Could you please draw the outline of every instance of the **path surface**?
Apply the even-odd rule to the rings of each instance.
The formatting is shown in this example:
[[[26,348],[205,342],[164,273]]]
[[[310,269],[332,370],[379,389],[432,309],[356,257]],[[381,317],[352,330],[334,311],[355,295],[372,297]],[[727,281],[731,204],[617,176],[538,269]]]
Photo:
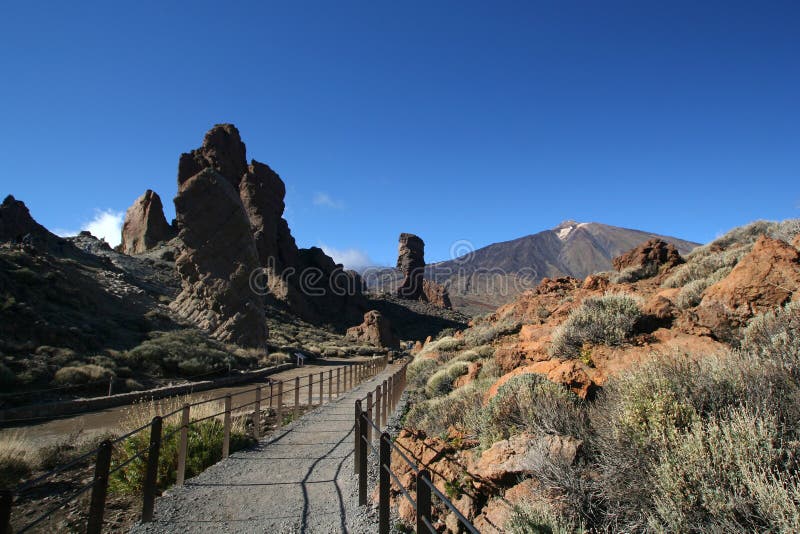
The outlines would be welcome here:
[[[156,503],[155,522],[133,528],[135,533],[189,532],[228,533],[374,533],[377,529],[377,516],[357,504],[357,480],[353,472],[353,402],[372,390],[400,365],[394,363],[381,373],[330,403],[314,410],[249,450],[238,452],[158,499]]]

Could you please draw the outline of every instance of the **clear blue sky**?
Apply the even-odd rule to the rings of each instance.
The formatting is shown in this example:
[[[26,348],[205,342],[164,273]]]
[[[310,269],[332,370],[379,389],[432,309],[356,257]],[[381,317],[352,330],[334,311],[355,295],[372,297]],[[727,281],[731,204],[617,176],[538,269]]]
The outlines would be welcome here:
[[[172,218],[179,153],[199,146],[205,131],[216,122],[236,123],[252,157],[270,164],[287,182],[287,218],[298,243],[366,254],[377,263],[394,263],[399,232],[415,232],[426,240],[428,261],[448,259],[451,242],[464,238],[480,246],[541,231],[569,218],[643,229],[703,242],[730,228],[759,218],[780,219],[800,216],[800,2],[677,1],[367,2],[222,2],[188,1],[40,2],[4,2],[0,24],[0,194],[11,193],[27,203],[36,219],[51,229],[78,230],[104,211],[121,212],[149,187],[160,193]]]

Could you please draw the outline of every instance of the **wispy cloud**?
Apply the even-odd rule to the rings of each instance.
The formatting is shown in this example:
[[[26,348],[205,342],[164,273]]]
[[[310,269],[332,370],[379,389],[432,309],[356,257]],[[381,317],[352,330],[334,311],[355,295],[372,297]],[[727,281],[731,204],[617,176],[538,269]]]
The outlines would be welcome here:
[[[97,208],[94,218],[81,226],[81,230],[88,230],[95,237],[104,239],[110,246],[114,247],[120,244],[121,240],[121,230],[124,219],[124,213],[108,209],[102,210]],[[62,237],[78,235],[78,231],[67,230],[63,229],[57,229],[53,232]]]
[[[328,194],[324,192],[316,192],[313,197],[312,202],[314,205],[336,209],[344,209],[345,205],[342,201],[334,199]]]
[[[367,267],[374,266],[375,262],[370,257],[367,252],[356,248],[337,249],[320,243],[320,248],[328,255],[332,257],[335,262],[343,265],[347,269],[352,269],[358,271],[362,270]]]

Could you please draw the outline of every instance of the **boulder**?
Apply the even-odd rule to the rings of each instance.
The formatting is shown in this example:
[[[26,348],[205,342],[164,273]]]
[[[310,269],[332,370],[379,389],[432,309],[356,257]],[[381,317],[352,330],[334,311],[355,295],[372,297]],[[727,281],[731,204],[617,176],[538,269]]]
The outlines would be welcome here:
[[[645,315],[651,316],[661,320],[669,319],[674,317],[677,311],[677,309],[671,300],[662,295],[656,294],[649,298],[645,303],[642,310]]]
[[[407,233],[401,233],[399,239],[397,267],[402,273],[404,278],[400,286],[397,291],[397,295],[402,298],[413,300],[420,300],[424,297],[423,280],[425,263],[424,256],[424,241],[419,237],[413,234]]]
[[[127,210],[122,230],[121,252],[131,255],[142,253],[153,248],[159,243],[173,238],[176,233],[168,223],[164,215],[161,199],[154,191],[148,189],[145,193],[136,200]]]
[[[523,374],[539,374],[543,375],[552,382],[566,386],[580,397],[586,399],[596,392],[597,386],[592,377],[593,371],[585,364],[576,360],[553,360],[542,361],[516,368],[499,378],[487,391],[484,398],[486,402],[497,394],[500,387],[514,377]]]
[[[538,286],[534,289],[534,294],[541,295],[556,293],[562,294],[580,287],[581,283],[578,279],[569,276],[565,277],[560,277],[553,279],[546,277],[542,279]]]
[[[582,441],[571,436],[549,435],[538,436],[527,433],[522,433],[494,443],[490,448],[483,452],[477,462],[470,469],[470,473],[483,481],[504,485],[520,479],[521,477],[529,474],[546,459],[561,465],[571,465],[575,460],[582,446]]]
[[[751,252],[742,258],[727,277],[706,289],[696,311],[697,321],[700,325],[709,328],[715,337],[725,340],[730,334],[731,330],[742,326],[755,315],[782,305],[800,294],[800,251],[786,242],[761,235],[755,243]]]
[[[621,271],[626,268],[652,265],[658,267],[665,265],[672,267],[680,264],[684,262],[677,249],[671,244],[660,239],[654,238],[617,257],[612,260],[612,264],[616,270]]]
[[[596,291],[605,291],[608,287],[610,282],[608,278],[603,276],[597,275],[590,275],[585,278],[581,287],[584,289]]]
[[[379,311],[371,310],[366,313],[362,324],[348,329],[346,334],[346,338],[357,343],[363,343],[382,347],[399,348],[400,344],[399,340],[392,330],[389,320],[383,316]]]
[[[181,182],[175,201],[177,220],[180,231],[179,236],[183,244],[176,262],[176,268],[181,279],[182,291],[170,305],[173,310],[219,340],[254,347],[264,347],[267,336],[263,299],[250,288],[250,274],[259,267],[257,253],[249,222],[237,191],[227,179],[212,169],[207,168]]]

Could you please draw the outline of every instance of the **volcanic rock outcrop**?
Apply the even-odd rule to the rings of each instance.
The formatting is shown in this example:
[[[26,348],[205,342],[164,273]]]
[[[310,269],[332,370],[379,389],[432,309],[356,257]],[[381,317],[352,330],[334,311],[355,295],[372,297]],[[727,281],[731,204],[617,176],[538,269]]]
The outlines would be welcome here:
[[[205,169],[182,182],[175,200],[179,236],[183,244],[181,252],[175,263],[182,282],[182,291],[171,305],[174,310],[198,326],[209,331],[212,336],[220,340],[246,346],[263,347],[266,341],[267,331],[262,297],[250,289],[250,274],[258,268],[258,258],[249,223],[237,191],[227,179],[212,169]]]
[[[394,334],[388,320],[379,311],[371,310],[364,315],[364,320],[362,324],[348,329],[346,335],[347,339],[357,342],[383,347],[395,348],[399,348],[400,344],[399,339]]]
[[[169,240],[175,236],[175,231],[168,223],[164,215],[161,199],[154,191],[148,189],[143,195],[139,197],[127,211],[122,230],[121,251],[130,255],[143,253],[152,248],[160,242]]]
[[[707,289],[696,312],[699,324],[708,328],[718,338],[726,338],[731,330],[742,326],[754,315],[779,306],[800,296],[800,252],[794,247],[783,241],[762,235],[756,242],[751,252],[741,259],[728,276]]]
[[[245,244],[246,239],[242,238],[242,246],[253,247],[255,251],[254,275],[252,279],[254,290],[284,304],[292,311],[307,321],[331,323],[338,326],[350,325],[360,320],[366,306],[361,289],[363,284],[317,248],[298,249],[283,215],[284,209],[285,185],[279,176],[267,165],[254,160],[247,164],[245,147],[235,126],[229,124],[215,125],[205,136],[202,146],[180,157],[178,175],[179,187],[207,168],[229,182],[239,202],[229,215],[238,221],[241,215],[248,223],[249,244]],[[216,232],[213,224],[178,216],[176,223],[182,236],[186,225],[197,225],[201,236],[207,231],[206,239],[227,239],[223,232]],[[210,204],[216,200],[212,197],[196,198],[196,202]],[[214,223],[223,227],[228,225],[225,219],[218,219]],[[217,192],[206,187],[205,192],[212,195]],[[238,261],[246,259],[239,256],[230,256]]]
[[[670,267],[685,263],[675,246],[660,239],[650,239],[633,249],[613,259],[612,263],[615,269],[619,271],[631,267],[668,265]]]
[[[32,218],[28,209],[24,202],[16,200],[12,195],[8,195],[0,206],[0,240],[14,242],[23,242],[23,240],[42,240],[59,239],[54,235]]]
[[[403,279],[397,290],[397,296],[404,299],[413,300],[419,300],[430,303],[443,308],[452,308],[449,295],[445,287],[432,281],[424,280],[425,267],[424,252],[424,241],[416,235],[408,233],[401,233],[399,239],[397,267],[403,274]]]

